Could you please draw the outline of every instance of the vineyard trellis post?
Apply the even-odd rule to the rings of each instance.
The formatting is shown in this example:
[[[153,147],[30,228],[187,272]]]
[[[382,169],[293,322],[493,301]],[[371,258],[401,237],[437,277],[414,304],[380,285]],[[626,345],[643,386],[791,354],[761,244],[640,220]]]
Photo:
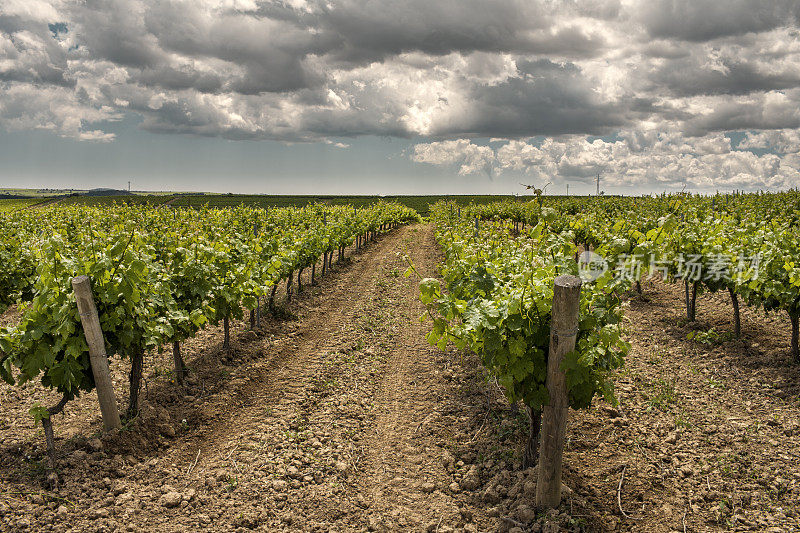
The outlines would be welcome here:
[[[72,284],[86,340],[89,348],[90,362],[95,382],[103,423],[105,430],[120,428],[121,423],[113,388],[103,335],[91,288],[91,282],[89,277],[84,275],[73,278]]]
[[[176,380],[179,385],[183,385],[184,381],[184,376],[186,368],[181,354],[180,345],[180,341],[173,341],[173,356],[174,368]]]
[[[582,283],[579,277],[568,275],[555,277],[549,350],[546,382],[549,395],[549,403],[542,408],[542,438],[538,466],[538,479],[536,491],[536,508],[553,508],[559,505],[561,498],[561,474],[565,434],[569,405],[565,373],[561,367],[564,356],[574,350],[578,332],[578,318],[580,295]]]

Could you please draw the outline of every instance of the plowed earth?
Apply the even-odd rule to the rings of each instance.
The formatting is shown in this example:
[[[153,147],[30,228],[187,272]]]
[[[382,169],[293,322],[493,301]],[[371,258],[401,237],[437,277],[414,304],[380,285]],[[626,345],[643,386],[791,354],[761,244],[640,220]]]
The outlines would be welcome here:
[[[360,251],[348,250],[348,259],[313,287],[307,284],[278,317],[265,318],[254,332],[247,323],[233,323],[231,351],[222,351],[220,328],[209,328],[182,347],[191,374],[184,388],[173,383],[169,353],[147,355],[141,414],[121,431],[103,435],[94,393],[75,400],[54,421],[59,459],[57,486],[47,485],[42,433],[26,412],[36,402],[49,406],[59,399],[33,383],[21,389],[0,385],[0,530],[5,531],[508,531],[800,531],[800,404],[800,373],[788,354],[788,318],[744,309],[742,339],[731,339],[730,303],[724,295],[700,295],[697,323],[685,325],[680,286],[645,282],[643,295],[629,294],[627,335],[633,346],[625,368],[617,375],[618,408],[596,402],[589,411],[569,413],[562,508],[545,514],[533,511],[536,473],[519,467],[527,421],[525,411],[512,409],[493,380],[487,378],[475,355],[449,350],[441,352],[427,344],[415,280],[402,277],[406,264],[397,252],[408,253],[422,274],[435,277],[440,253],[429,225],[400,228]],[[112,369],[121,411],[127,401],[127,364],[114,359]],[[17,319],[13,308],[0,318],[4,324]],[[689,331],[702,331],[701,341],[686,339]]]

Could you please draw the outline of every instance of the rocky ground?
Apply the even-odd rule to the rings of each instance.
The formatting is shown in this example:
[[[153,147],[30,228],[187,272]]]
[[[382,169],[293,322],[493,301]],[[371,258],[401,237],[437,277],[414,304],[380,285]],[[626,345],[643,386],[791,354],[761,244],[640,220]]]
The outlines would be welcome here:
[[[604,522],[620,529],[636,531],[800,531],[800,367],[790,359],[789,346],[790,330],[788,316],[742,309],[742,338],[733,339],[732,308],[728,294],[705,294],[698,297],[696,323],[686,324],[682,286],[653,282],[645,283],[643,296],[632,295],[625,315],[632,349],[616,381],[620,406],[615,410],[602,405],[596,410],[576,415],[572,427],[572,448],[568,461],[577,475],[574,485],[592,485],[599,491],[589,499],[595,509],[605,509]],[[624,470],[623,488],[617,491]]]
[[[21,389],[0,385],[0,530],[5,531],[439,531],[754,531],[800,531],[797,503],[800,492],[798,370],[788,357],[788,319],[744,310],[742,340],[730,339],[730,304],[723,295],[702,295],[698,303],[698,323],[685,325],[680,288],[658,282],[645,283],[643,296],[631,295],[627,312],[628,336],[633,345],[626,367],[617,375],[618,408],[596,402],[590,411],[571,414],[565,458],[564,497],[561,509],[543,515],[532,508],[537,473],[519,469],[527,418],[511,409],[494,381],[486,377],[475,355],[449,350],[443,353],[426,344],[415,280],[402,277],[406,265],[397,252],[407,252],[423,275],[435,276],[439,253],[430,226],[419,225],[396,230],[360,252],[348,251],[350,259],[291,302],[280,318],[265,319],[260,329],[251,332],[246,323],[234,323],[232,351],[222,352],[219,328],[209,328],[183,347],[192,374],[185,388],[173,383],[169,353],[148,355],[142,414],[119,432],[103,436],[94,394],[73,401],[54,421],[60,458],[58,486],[47,486],[40,430],[26,412],[36,400],[48,406],[58,400],[34,384]],[[125,364],[113,363],[118,396],[125,390]],[[689,331],[701,331],[700,340],[687,340]],[[3,319],[13,320],[13,309]]]

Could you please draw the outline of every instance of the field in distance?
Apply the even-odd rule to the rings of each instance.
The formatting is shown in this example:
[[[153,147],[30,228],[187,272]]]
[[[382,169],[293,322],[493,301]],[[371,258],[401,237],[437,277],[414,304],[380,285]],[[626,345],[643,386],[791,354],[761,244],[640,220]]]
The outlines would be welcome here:
[[[451,200],[463,205],[474,204],[485,204],[506,199],[530,200],[532,196],[496,195],[473,195],[369,196],[356,195],[346,196],[318,195],[266,195],[182,193],[159,192],[149,193],[134,192],[127,194],[101,194],[91,191],[62,191],[61,195],[36,195],[37,189],[0,189],[0,210],[4,210],[33,207],[44,207],[50,205],[109,205],[114,203],[132,205],[169,205],[175,207],[200,207],[206,205],[213,207],[227,207],[243,205],[269,208],[273,207],[302,206],[315,203],[324,203],[334,205],[351,205],[358,207],[372,204],[381,200],[398,202],[414,209],[423,216],[428,216],[429,205],[441,200]],[[27,198],[1,198],[3,192],[23,196],[31,195]]]

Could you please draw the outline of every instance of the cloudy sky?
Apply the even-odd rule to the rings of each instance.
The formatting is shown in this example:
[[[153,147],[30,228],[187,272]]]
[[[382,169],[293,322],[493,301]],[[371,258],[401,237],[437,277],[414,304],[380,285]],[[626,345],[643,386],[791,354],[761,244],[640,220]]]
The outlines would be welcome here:
[[[782,189],[800,186],[800,0],[574,0],[568,1],[410,0],[396,1],[344,0],[3,0],[0,4],[0,187],[124,187],[130,178],[134,189],[296,193],[519,193],[519,182],[550,186],[547,192],[592,192],[598,172],[605,192],[631,194],[681,190]]]

